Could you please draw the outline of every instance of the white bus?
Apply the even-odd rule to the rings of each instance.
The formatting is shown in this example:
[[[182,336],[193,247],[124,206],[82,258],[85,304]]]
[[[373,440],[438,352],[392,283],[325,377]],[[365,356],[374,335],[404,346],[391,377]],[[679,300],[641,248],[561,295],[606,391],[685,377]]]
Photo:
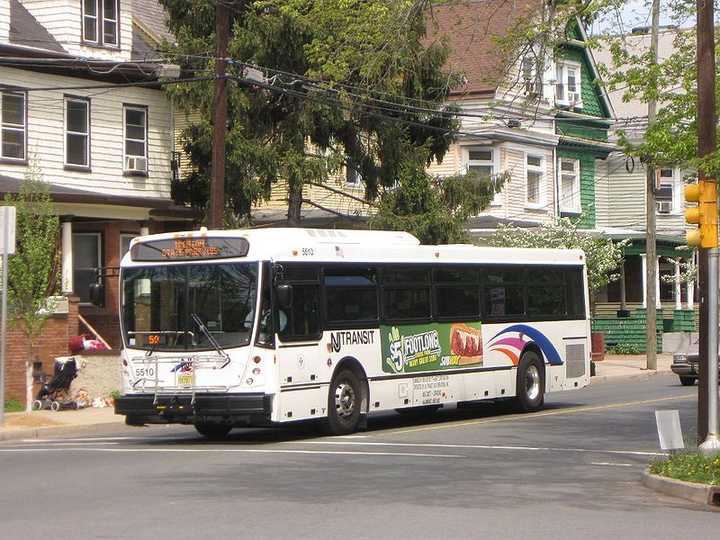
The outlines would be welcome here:
[[[333,435],[354,432],[372,411],[426,412],[453,404],[486,399],[512,399],[521,411],[535,411],[543,406],[545,392],[581,388],[589,383],[590,354],[587,282],[583,252],[570,250],[489,248],[467,245],[424,246],[408,233],[313,229],[277,229],[200,231],[136,237],[121,264],[121,322],[123,341],[123,392],[116,402],[116,413],[126,415],[127,424],[168,423],[192,424],[208,438],[223,438],[235,426],[259,426],[322,418]]]

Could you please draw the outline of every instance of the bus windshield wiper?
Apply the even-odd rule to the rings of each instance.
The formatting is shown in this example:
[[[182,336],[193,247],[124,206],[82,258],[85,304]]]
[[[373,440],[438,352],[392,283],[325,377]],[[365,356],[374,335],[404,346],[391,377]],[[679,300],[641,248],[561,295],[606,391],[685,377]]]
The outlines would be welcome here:
[[[192,319],[198,327],[201,332],[205,335],[211,345],[215,348],[217,352],[225,361],[219,368],[220,369],[224,368],[230,361],[230,357],[222,348],[211,334],[205,325],[202,320],[196,313],[192,313],[191,316]]]

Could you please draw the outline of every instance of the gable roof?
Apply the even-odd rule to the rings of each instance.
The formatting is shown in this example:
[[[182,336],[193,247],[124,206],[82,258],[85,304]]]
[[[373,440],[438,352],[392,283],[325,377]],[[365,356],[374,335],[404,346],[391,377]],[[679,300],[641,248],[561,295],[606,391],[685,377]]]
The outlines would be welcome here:
[[[498,48],[497,39],[505,37],[520,20],[529,17],[542,6],[542,0],[462,0],[455,2],[432,6],[427,25],[431,42],[446,41],[451,49],[446,67],[464,74],[466,81],[463,86],[454,90],[453,95],[457,97],[494,93],[503,77],[508,60]]]
[[[62,46],[55,39],[27,10],[18,0],[10,0],[10,29],[9,40],[12,44],[25,46],[57,52],[65,52]]]
[[[138,23],[149,38],[159,44],[164,40],[171,42],[175,42],[175,37],[170,31],[167,26],[167,13],[164,7],[156,0],[133,0],[133,16],[134,22]]]

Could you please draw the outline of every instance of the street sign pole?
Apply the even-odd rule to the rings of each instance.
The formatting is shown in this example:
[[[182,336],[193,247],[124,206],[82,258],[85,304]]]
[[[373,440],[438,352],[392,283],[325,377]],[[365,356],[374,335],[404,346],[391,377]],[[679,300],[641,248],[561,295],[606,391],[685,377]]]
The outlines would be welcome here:
[[[708,322],[709,330],[707,339],[708,347],[707,369],[708,393],[707,399],[708,407],[708,415],[707,436],[699,447],[701,453],[710,456],[720,454],[720,437],[718,421],[718,269],[718,259],[720,253],[717,247],[709,249],[707,282],[708,286]]]
[[[8,270],[8,253],[10,249],[9,242],[10,229],[9,218],[10,212],[6,211],[8,207],[5,207],[3,214],[2,225],[3,229],[2,252],[2,289],[0,313],[0,427],[4,425],[5,395],[5,366],[6,346],[7,304]]]

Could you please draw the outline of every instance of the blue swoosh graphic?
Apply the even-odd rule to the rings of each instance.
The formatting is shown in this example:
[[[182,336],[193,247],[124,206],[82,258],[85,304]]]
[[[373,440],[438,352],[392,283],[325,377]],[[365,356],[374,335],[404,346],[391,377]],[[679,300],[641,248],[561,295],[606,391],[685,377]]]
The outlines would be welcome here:
[[[520,332],[528,336],[538,345],[550,364],[553,365],[563,365],[563,362],[557,350],[547,337],[540,331],[530,326],[523,324],[515,324],[503,330],[494,336],[491,341],[495,339],[502,334],[510,332]]]

